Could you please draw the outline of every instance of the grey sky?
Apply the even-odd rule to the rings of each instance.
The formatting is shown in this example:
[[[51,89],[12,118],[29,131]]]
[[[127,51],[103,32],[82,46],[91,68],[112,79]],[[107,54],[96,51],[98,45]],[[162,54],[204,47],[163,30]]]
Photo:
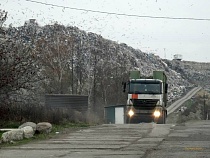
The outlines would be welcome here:
[[[56,21],[61,24],[76,26],[85,31],[100,34],[105,38],[116,41],[120,43],[124,43],[148,53],[154,53],[158,55],[162,58],[173,59],[173,54],[180,54],[183,56],[183,60],[205,62],[210,62],[210,21],[182,20],[158,19],[144,18],[95,13],[84,11],[80,11],[67,8],[62,8],[29,2],[25,0],[1,0],[0,4],[0,9],[8,11],[8,19],[6,23],[7,25],[11,23],[15,26],[23,25],[26,20],[33,18],[35,18],[40,25],[51,24]],[[49,3],[62,6],[100,11],[128,14],[133,14],[143,16],[173,17],[190,18],[201,18],[210,19],[210,0],[178,0],[174,1],[170,0],[78,0],[36,0],[34,1]]]

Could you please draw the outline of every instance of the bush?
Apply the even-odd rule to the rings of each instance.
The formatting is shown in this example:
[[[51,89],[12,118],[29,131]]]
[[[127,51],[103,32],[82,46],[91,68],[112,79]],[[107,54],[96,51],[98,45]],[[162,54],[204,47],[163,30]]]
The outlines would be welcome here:
[[[86,114],[67,108],[48,108],[44,106],[30,105],[17,105],[19,106],[11,105],[13,106],[9,106],[6,108],[1,108],[3,113],[4,114],[0,116],[1,123],[0,121],[0,127],[5,127],[5,122],[7,122],[7,128],[15,128],[19,126],[21,124],[28,121],[37,123],[40,122],[49,122],[53,124],[59,124],[66,121],[67,122],[76,122],[74,123],[82,122],[86,122]]]

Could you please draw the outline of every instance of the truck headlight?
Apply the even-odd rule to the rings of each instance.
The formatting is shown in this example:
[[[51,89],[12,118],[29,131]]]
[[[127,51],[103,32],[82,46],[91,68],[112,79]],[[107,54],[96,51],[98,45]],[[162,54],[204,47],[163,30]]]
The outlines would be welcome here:
[[[134,112],[131,108],[128,113],[128,114],[131,118],[134,114]]]
[[[160,117],[161,114],[160,111],[156,110],[154,113],[155,118],[156,117]]]

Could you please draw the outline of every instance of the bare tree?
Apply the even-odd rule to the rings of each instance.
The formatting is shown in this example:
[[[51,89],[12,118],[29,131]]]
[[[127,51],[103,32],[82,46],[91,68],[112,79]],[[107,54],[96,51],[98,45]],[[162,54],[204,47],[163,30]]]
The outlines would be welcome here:
[[[47,37],[45,38],[43,37],[39,39],[36,45],[36,47],[39,53],[41,62],[43,67],[42,72],[44,75],[46,79],[44,83],[44,89],[45,87],[47,93],[69,93],[70,91],[70,87],[72,90],[70,78],[72,74],[71,72],[73,68],[72,62],[73,56],[72,42],[72,38],[67,36],[63,33],[62,32],[62,27],[59,25],[54,25],[53,32],[50,39]]]
[[[21,89],[31,89],[33,88],[32,83],[36,82],[38,78],[34,77],[37,73],[39,68],[37,66],[37,61],[35,56],[35,52],[29,47],[31,46],[24,46],[20,43],[12,41],[7,41],[3,43],[1,43],[0,52],[0,93],[3,94],[9,94],[9,93],[17,91]]]
[[[7,18],[7,12],[4,10],[0,10],[0,27],[1,29],[3,24],[6,20]]]
[[[21,40],[19,35],[16,31],[16,29],[11,29],[11,28],[6,31],[4,36],[0,39],[0,100],[1,98],[0,106],[4,105],[4,107],[21,103],[24,103],[32,101],[33,96],[31,95],[34,91],[36,87],[36,83],[40,81],[39,70],[40,70],[39,63],[36,52],[30,43],[25,43]],[[5,21],[6,13],[5,14],[2,21]]]

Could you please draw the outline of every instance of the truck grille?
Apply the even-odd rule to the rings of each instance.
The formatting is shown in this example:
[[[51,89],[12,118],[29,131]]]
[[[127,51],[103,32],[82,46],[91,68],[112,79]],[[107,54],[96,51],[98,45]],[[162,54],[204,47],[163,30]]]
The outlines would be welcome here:
[[[158,99],[135,99],[133,100],[132,100],[134,108],[136,109],[143,110],[151,110],[155,108],[158,101]]]

